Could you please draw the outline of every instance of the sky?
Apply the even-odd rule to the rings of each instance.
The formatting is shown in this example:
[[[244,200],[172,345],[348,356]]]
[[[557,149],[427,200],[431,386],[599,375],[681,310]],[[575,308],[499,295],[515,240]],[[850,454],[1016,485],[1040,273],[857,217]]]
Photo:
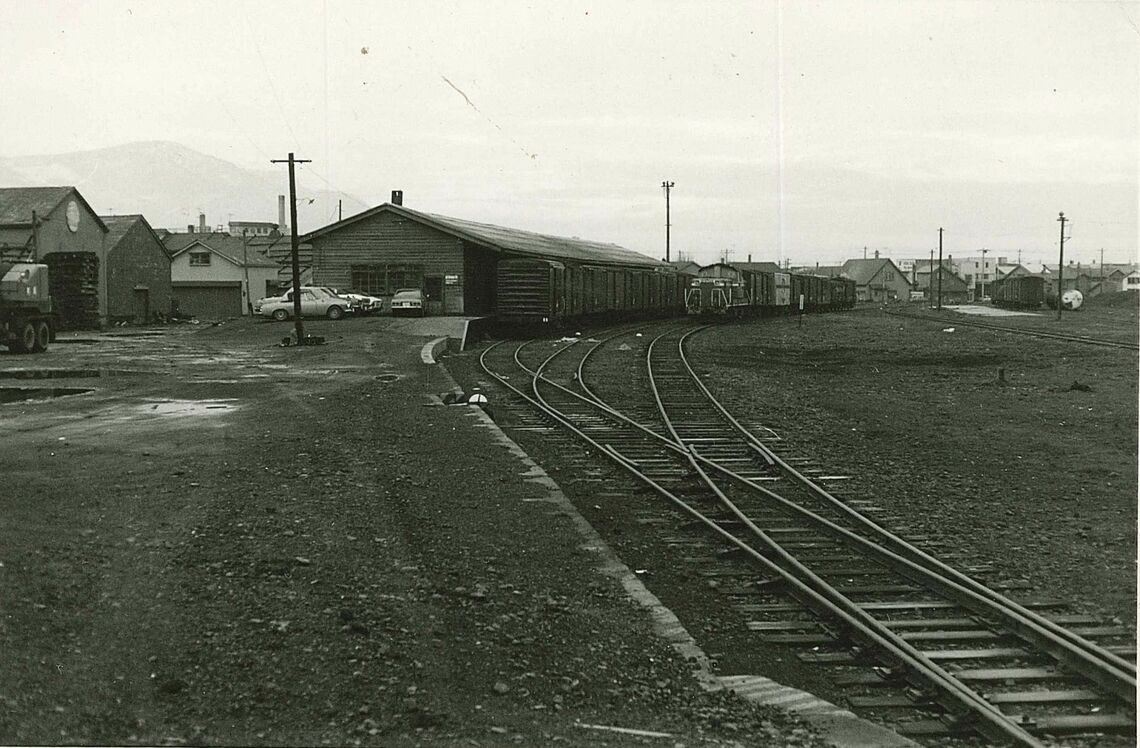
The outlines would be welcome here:
[[[1140,210],[1140,3],[1063,0],[809,0],[576,2],[358,2],[342,0],[156,2],[5,0],[5,41],[0,47],[0,156],[61,153],[149,140],[172,141],[255,170],[291,151],[308,160],[299,179],[377,205],[402,188],[407,207],[454,217],[616,244],[660,258],[666,253],[666,200],[662,182],[669,181],[670,254],[706,263],[721,258],[831,264],[877,251],[894,258],[928,257],[943,227],[945,252],[958,258],[987,252],[1027,263],[1057,261],[1061,210],[1070,219],[1065,260],[1120,262],[1136,261]]]

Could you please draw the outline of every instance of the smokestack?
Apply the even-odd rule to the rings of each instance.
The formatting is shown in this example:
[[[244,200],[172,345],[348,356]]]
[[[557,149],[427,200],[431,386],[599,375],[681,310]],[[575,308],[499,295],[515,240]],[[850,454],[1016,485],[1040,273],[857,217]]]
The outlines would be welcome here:
[[[204,213],[200,213],[199,218],[199,233],[208,233],[206,223],[206,218]]]
[[[752,263],[752,255],[750,252],[747,257],[748,258],[747,261],[748,263]]]
[[[402,206],[403,193],[402,190],[393,190],[391,193],[391,200],[390,202],[394,205]]]
[[[875,259],[879,259],[879,254],[880,256],[879,250],[875,250],[874,253],[874,257]]]
[[[285,230],[287,229],[286,218],[286,199],[284,195],[278,195],[278,227],[281,233],[284,234],[289,233]]]

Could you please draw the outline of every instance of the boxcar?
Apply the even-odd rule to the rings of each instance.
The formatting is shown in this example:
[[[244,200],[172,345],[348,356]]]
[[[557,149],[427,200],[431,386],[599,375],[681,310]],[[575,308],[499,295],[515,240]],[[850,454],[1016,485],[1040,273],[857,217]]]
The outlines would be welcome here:
[[[992,296],[992,301],[995,306],[1012,309],[1019,309],[1030,310],[1040,308],[1045,296],[1045,283],[1043,278],[1038,276],[1019,276],[998,281]]]
[[[609,318],[659,316],[679,313],[683,309],[684,289],[688,276],[666,267],[607,266],[584,264],[569,260],[559,261],[518,257],[501,259],[497,266],[496,289],[496,316],[500,322],[520,324],[557,325],[573,322]]]

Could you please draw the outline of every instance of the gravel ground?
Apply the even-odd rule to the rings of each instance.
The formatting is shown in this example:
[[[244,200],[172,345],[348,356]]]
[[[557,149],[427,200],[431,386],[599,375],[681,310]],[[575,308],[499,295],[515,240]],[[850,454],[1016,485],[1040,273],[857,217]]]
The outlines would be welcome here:
[[[1077,607],[1136,624],[1137,421],[1137,353],[1129,351],[1050,341],[953,325],[953,314],[944,325],[871,313],[810,317],[802,327],[785,320],[719,327],[698,335],[691,351],[713,389],[724,396],[732,411],[771,426],[800,453],[855,478],[850,485],[899,517],[905,528],[927,534],[994,565],[997,577],[1030,581],[1029,595],[1070,599]],[[1082,312],[1074,332],[1128,330],[1136,341],[1135,309],[1116,310],[1107,305]]]
[[[420,341],[385,333],[385,319],[310,324],[310,333],[328,336],[329,346],[301,349],[275,348],[284,327],[247,321],[206,329],[169,329],[156,338],[89,336],[35,357],[0,356],[0,385],[13,387],[12,368],[102,368],[104,376],[81,381],[94,392],[67,398],[7,403],[0,448],[6,456],[0,540],[0,742],[8,744],[401,745],[425,744],[726,745],[814,745],[810,731],[785,717],[697,688],[689,664],[651,633],[648,620],[613,580],[598,573],[567,519],[532,499],[541,488],[525,480],[516,458],[487,438],[467,407],[429,407],[428,395],[447,389],[438,370],[418,362]],[[665,739],[586,729],[587,723],[670,733]]]

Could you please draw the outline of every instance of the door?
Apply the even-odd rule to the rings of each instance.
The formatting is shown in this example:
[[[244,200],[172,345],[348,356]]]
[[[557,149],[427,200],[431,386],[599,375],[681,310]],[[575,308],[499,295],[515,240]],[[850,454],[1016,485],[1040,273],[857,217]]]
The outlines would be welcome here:
[[[443,276],[426,276],[424,280],[424,294],[425,298],[426,314],[431,315],[439,315],[443,313],[444,288]]]

